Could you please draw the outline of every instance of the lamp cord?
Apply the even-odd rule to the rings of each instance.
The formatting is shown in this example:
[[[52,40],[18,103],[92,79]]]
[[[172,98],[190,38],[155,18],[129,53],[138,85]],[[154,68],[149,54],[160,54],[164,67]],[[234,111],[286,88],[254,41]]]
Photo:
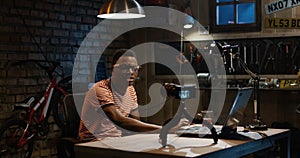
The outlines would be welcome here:
[[[299,115],[300,113],[300,104],[299,104],[296,109],[296,111]]]

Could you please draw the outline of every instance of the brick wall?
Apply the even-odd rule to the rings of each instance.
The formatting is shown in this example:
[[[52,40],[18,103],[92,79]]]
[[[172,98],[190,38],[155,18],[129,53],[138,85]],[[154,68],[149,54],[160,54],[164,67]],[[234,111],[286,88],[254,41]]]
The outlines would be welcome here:
[[[104,0],[23,0],[19,1],[15,0],[0,0],[0,92],[0,126],[12,113],[14,103],[24,100],[27,97],[42,92],[47,84],[47,75],[33,63],[25,63],[17,65],[11,64],[17,61],[25,61],[29,59],[33,59],[44,60],[46,56],[50,60],[57,60],[61,61],[67,74],[71,74],[75,57],[82,42],[91,29],[98,24],[101,20],[97,19],[96,16]],[[60,137],[60,130],[54,123],[53,118],[49,117],[50,127],[50,131],[46,138],[36,141],[35,148],[34,157],[55,157],[57,153],[56,146],[56,138]],[[118,38],[118,44],[111,45],[108,49],[110,51],[118,47],[123,47],[127,45],[124,38]],[[97,41],[100,43],[105,42],[103,37],[103,41]],[[106,59],[112,59],[109,55]]]

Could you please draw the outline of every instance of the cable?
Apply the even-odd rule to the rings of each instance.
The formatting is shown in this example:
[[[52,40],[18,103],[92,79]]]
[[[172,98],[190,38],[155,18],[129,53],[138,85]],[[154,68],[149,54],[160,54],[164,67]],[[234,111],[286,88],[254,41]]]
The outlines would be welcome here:
[[[300,104],[299,104],[296,109],[296,111],[299,115],[300,113]]]

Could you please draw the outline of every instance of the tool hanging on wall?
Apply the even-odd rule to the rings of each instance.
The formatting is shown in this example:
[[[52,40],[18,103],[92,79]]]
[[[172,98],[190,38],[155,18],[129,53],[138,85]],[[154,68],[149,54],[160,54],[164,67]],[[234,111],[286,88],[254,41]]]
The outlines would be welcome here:
[[[277,43],[277,48],[276,52],[277,56],[276,61],[276,65],[278,65],[277,73],[286,74],[284,73],[289,73],[290,68],[292,64],[291,58],[290,57],[291,53],[290,52],[291,42],[287,41],[281,41]]]
[[[243,55],[244,63],[247,64],[247,48],[246,43],[243,48]]]
[[[271,50],[270,52],[269,50],[269,55],[267,59],[266,64],[264,66],[264,72],[267,73],[272,73],[270,74],[275,73],[276,73],[276,62],[275,64],[276,55],[277,53]]]
[[[258,72],[259,65],[260,63],[259,59],[260,49],[260,43],[257,43],[255,46],[255,60],[254,67],[254,71]]]
[[[240,60],[238,60],[234,59],[235,71],[236,74],[243,73],[243,69],[241,65]],[[233,49],[236,49],[232,51],[234,51],[236,55],[240,56],[241,50],[241,46],[237,44],[236,46],[237,47]]]
[[[284,46],[283,41],[279,41],[277,44],[276,52],[277,58],[276,64],[278,65],[279,71],[280,72],[281,72],[285,69],[282,67],[286,66],[283,64],[284,60],[283,62]]]
[[[291,50],[290,52],[291,48],[291,44],[292,46],[291,42],[289,42],[285,44],[285,55],[284,53],[285,68],[284,73],[292,73],[292,71],[289,71],[292,69],[292,65]]]
[[[260,43],[259,43],[255,45],[255,50],[256,56],[255,54],[256,60],[255,61],[255,65],[258,67],[260,63],[259,61],[260,47]]]
[[[261,61],[261,64],[260,64],[258,73],[261,74],[262,73],[262,69],[264,68],[267,58],[268,52],[270,48],[271,45],[273,45],[273,42],[270,40],[265,40],[263,41],[267,44],[266,45],[264,52],[263,57]]]
[[[221,53],[223,63],[225,67],[225,70],[227,74],[230,74],[231,61],[229,53],[230,50],[229,50],[231,46],[225,42],[218,42],[217,45]]]
[[[239,70],[239,66],[240,66],[238,62],[235,58],[234,56],[237,54],[239,55],[240,54],[239,49],[239,45],[234,44],[234,45],[229,44],[225,42],[219,42],[217,44],[222,56],[222,58],[225,68],[227,74],[234,74],[238,72],[237,70]]]
[[[298,72],[298,71],[300,68],[300,53],[296,53],[297,51],[299,52],[300,42],[298,41],[296,41],[293,49],[291,53],[290,59],[291,57],[292,61],[292,65],[291,69],[292,68],[291,72],[294,73]]]
[[[250,64],[248,65],[253,66],[254,66],[254,45],[252,41],[250,44]]]

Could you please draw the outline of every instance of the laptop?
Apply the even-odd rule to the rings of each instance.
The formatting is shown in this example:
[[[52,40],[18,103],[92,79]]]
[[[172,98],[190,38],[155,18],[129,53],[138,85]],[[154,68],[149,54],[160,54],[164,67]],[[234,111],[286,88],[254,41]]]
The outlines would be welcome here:
[[[219,138],[224,139],[249,139],[249,137],[248,137],[243,134],[239,134],[237,131],[237,127],[241,119],[243,118],[244,112],[251,96],[254,88],[248,87],[244,88],[239,88],[235,99],[228,114],[224,123],[223,126],[214,126],[218,135]],[[207,137],[211,138],[212,136],[210,129],[208,127],[201,125],[198,124],[189,126],[180,129],[175,132],[178,136],[189,137]]]

